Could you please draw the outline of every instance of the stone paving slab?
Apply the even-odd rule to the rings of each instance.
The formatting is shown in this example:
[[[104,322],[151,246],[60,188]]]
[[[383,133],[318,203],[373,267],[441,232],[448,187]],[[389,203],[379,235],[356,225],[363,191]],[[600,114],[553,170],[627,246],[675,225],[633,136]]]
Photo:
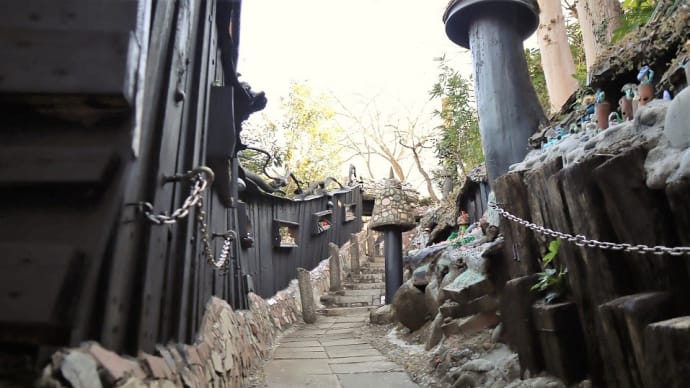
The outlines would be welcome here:
[[[305,336],[294,336],[290,335],[284,337],[280,339],[280,343],[282,344],[292,342],[317,341],[322,337],[317,335]]]
[[[309,337],[320,336],[324,334],[325,334],[326,330],[314,329],[301,329],[303,330],[299,330],[294,333],[292,333],[291,337],[295,338],[296,337]]]
[[[346,374],[339,374],[338,378],[341,384],[342,388],[382,388],[386,387],[405,388],[418,388],[418,385],[412,382],[405,372],[389,372],[387,373],[368,373]]]
[[[337,308],[323,311],[328,316],[318,315],[316,323],[311,325],[301,324],[296,330],[280,340],[280,344],[273,354],[273,359],[264,366],[267,388],[407,388],[418,387],[409,378],[402,367],[390,361],[366,341],[356,337],[361,328],[367,324],[370,308]]]
[[[345,334],[352,333],[354,332],[353,328],[345,328],[341,329],[334,329],[328,330],[328,334],[329,336],[335,334]]]
[[[382,355],[375,356],[360,356],[352,357],[330,358],[328,360],[329,364],[336,364],[359,363],[368,362],[383,361],[387,361],[389,360]]]
[[[402,372],[403,368],[397,364],[389,361],[376,361],[372,362],[351,363],[339,364],[330,364],[331,369],[335,374],[356,373],[379,372],[389,372],[398,371]]]
[[[328,339],[324,339],[320,340],[320,344],[324,346],[337,346],[348,345],[369,344],[366,340],[354,338],[345,338],[341,339],[334,340]]]
[[[378,355],[382,354],[377,350],[373,348],[368,349],[352,349],[332,350],[328,350],[327,353],[330,358],[347,357],[372,356]]]
[[[352,328],[356,328],[364,326],[363,322],[343,322],[341,323],[336,323],[332,325],[329,331],[330,332],[332,332],[334,328],[335,329]]]
[[[329,333],[326,337],[330,340],[336,340],[353,338],[355,332],[352,330],[348,330],[341,333]],[[338,329],[341,330],[343,329]]]
[[[307,360],[271,360],[268,367],[266,369],[266,377],[273,376],[277,374],[282,375],[289,375],[290,373],[303,374],[306,370],[310,375],[323,374],[333,374],[326,359],[309,359]],[[280,387],[280,385],[276,385],[276,387]]]
[[[316,347],[320,347],[323,345],[317,340],[309,340],[305,341],[298,341],[281,343],[280,346],[282,348],[297,348]]]
[[[323,352],[324,350],[325,349],[321,346],[317,346],[295,347],[282,347],[282,346],[278,348],[278,351],[285,352]]]
[[[273,356],[273,359],[278,360],[287,360],[310,359],[324,359],[328,358],[326,353],[322,351],[318,352],[302,352],[282,351],[281,349],[277,349]]]
[[[366,343],[354,344],[349,344],[335,345],[325,346],[326,350],[326,351],[335,350],[333,351],[354,350],[362,350],[373,349],[373,348],[370,344],[365,342]]]
[[[357,314],[348,315],[340,317],[341,318],[336,321],[338,323],[355,322],[359,322],[363,324],[365,324],[368,320],[369,314],[363,314],[359,313]]]

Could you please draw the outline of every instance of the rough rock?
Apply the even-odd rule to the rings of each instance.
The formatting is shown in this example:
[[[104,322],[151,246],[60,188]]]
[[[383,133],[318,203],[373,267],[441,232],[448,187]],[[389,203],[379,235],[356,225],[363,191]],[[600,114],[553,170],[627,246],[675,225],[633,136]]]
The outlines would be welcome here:
[[[407,282],[400,287],[394,296],[392,305],[395,312],[396,319],[406,327],[412,331],[419,329],[426,322],[430,319],[430,312],[427,308],[425,301],[425,294],[420,290],[409,282]]]
[[[495,313],[491,312],[492,313],[480,313],[467,318],[459,318],[451,321],[450,318],[446,318],[442,327],[443,332],[447,336],[462,334],[465,335],[470,335],[484,329],[494,327],[500,323],[500,318]]]
[[[463,373],[455,382],[452,387],[455,388],[468,388],[477,387],[478,385],[477,380],[473,373]]]
[[[674,148],[685,148],[690,146],[690,88],[686,88],[678,94],[670,104],[665,118],[664,129],[664,134]]]
[[[429,282],[430,264],[425,264],[420,266],[414,270],[412,277],[412,281],[414,286],[422,287],[426,286]]]
[[[375,310],[370,312],[370,322],[373,324],[382,325],[392,323],[395,319],[395,313],[392,305],[384,305]]]
[[[403,262],[406,264],[415,265],[415,266],[422,262],[429,262],[435,260],[439,255],[443,254],[445,249],[448,247],[448,243],[441,243],[432,246],[416,250],[412,250],[408,252],[408,255],[403,257]]]
[[[647,174],[646,183],[647,186],[652,189],[660,190],[664,188],[667,180],[672,173],[679,168],[682,152],[680,150],[670,147],[659,146],[651,150],[647,155],[644,165],[645,170]]]
[[[440,313],[445,317],[460,318],[479,313],[496,311],[498,308],[498,302],[497,298],[491,295],[485,295],[467,302],[460,303],[451,301],[446,301],[439,309]]]
[[[496,366],[492,362],[484,359],[479,358],[479,359],[472,360],[464,364],[461,368],[462,371],[468,371],[481,373],[485,373],[491,371]]]
[[[492,332],[491,338],[491,342],[493,343],[497,343],[502,340],[503,330],[503,323],[499,323],[494,329]]]
[[[461,303],[465,303],[493,292],[493,287],[486,276],[471,270],[467,270],[460,274],[452,283],[445,287],[443,289],[452,300]]]
[[[442,340],[443,334],[441,327],[443,323],[443,317],[439,312],[431,324],[430,333],[425,345],[425,350],[429,350],[435,347]]]
[[[64,358],[60,370],[63,377],[75,388],[99,388],[102,386],[98,374],[96,362],[92,356],[79,351],[70,351]]]
[[[667,103],[663,102],[655,102],[657,103],[646,106],[640,108],[636,117],[636,120],[638,120],[639,124],[650,127],[663,123],[665,119],[667,108]]]

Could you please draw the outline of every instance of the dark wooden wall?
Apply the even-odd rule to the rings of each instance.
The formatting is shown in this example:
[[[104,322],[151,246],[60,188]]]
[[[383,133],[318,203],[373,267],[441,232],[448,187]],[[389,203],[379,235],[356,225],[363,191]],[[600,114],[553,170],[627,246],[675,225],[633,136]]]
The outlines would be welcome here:
[[[295,201],[280,197],[265,195],[258,195],[245,199],[248,204],[248,212],[251,225],[251,232],[256,241],[253,247],[243,250],[242,254],[243,266],[252,278],[255,292],[264,297],[269,297],[287,286],[291,279],[296,279],[296,268],[301,267],[311,270],[322,260],[329,256],[328,243],[332,242],[341,245],[349,241],[351,234],[359,232],[362,228],[362,200],[360,188],[356,187],[350,190],[344,190],[327,195],[307,199],[303,201]],[[298,224],[298,234],[297,247],[282,248],[274,246],[274,231],[273,224],[279,220]],[[322,233],[314,234],[314,213],[332,210],[332,227]],[[345,204],[355,204],[355,220],[345,220]]]
[[[170,214],[183,204],[190,191],[190,181],[166,182],[165,177],[206,165],[213,168],[217,180],[202,197],[211,234],[239,230],[236,187],[235,142],[239,124],[248,106],[236,73],[240,0],[106,1],[77,0],[68,2],[0,0],[0,28],[7,33],[0,34],[0,114],[4,118],[0,130],[0,353],[18,345],[35,356],[48,346],[75,346],[85,340],[96,340],[117,352],[153,351],[156,343],[172,341],[192,342],[208,301],[213,294],[226,300],[235,308],[246,308],[249,274],[262,295],[267,296],[288,284],[298,266],[310,268],[327,256],[327,242],[343,243],[361,228],[361,197],[358,189],[333,195],[332,202],[359,202],[357,220],[343,224],[336,218],[337,227],[323,235],[302,234],[298,250],[272,250],[263,223],[278,217],[308,225],[311,213],[327,208],[327,197],[297,203],[263,196],[248,199],[257,248],[241,249],[237,239],[232,245],[226,274],[215,271],[201,254],[201,233],[195,221],[197,211],[171,225],[156,225],[145,219],[136,203],[150,202],[157,213]],[[213,239],[213,251],[218,256],[223,239]]]

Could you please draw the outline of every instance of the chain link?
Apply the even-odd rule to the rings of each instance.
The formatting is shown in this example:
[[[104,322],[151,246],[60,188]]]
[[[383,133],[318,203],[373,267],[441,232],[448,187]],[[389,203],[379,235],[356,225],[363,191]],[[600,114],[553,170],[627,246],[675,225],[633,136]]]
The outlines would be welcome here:
[[[502,208],[496,203],[491,202],[488,206],[505,218],[540,234],[565,240],[581,247],[596,248],[607,250],[638,253],[641,254],[650,254],[661,255],[668,254],[674,256],[690,255],[690,247],[675,247],[655,246],[651,247],[641,244],[634,245],[625,243],[616,243],[601,241],[590,239],[583,235],[574,235],[553,230],[530,222],[514,215]]]
[[[221,274],[226,274],[228,270],[228,258],[232,241],[236,239],[236,234],[234,231],[230,230],[222,234],[211,234],[208,229],[208,225],[205,211],[203,209],[203,202],[200,198],[196,205],[197,207],[197,215],[196,219],[199,229],[201,237],[202,253],[206,258],[207,262],[215,269],[221,271]],[[223,237],[224,239],[220,254],[216,260],[211,248],[211,240],[216,237]]]
[[[207,262],[216,270],[220,270],[222,274],[227,273],[228,267],[228,258],[232,241],[236,240],[236,232],[229,230],[222,234],[211,234],[209,231],[206,212],[203,209],[203,202],[202,195],[206,189],[210,186],[214,179],[213,171],[209,167],[202,166],[192,170],[187,173],[166,178],[166,181],[176,181],[187,179],[192,181],[192,185],[190,189],[190,193],[185,199],[181,207],[175,210],[169,215],[162,213],[155,213],[152,204],[148,202],[141,202],[136,204],[147,219],[156,225],[173,224],[189,215],[191,208],[196,207],[196,221],[200,234],[202,255],[206,258]],[[220,254],[216,260],[211,248],[211,240],[216,237],[223,237],[224,239]]]

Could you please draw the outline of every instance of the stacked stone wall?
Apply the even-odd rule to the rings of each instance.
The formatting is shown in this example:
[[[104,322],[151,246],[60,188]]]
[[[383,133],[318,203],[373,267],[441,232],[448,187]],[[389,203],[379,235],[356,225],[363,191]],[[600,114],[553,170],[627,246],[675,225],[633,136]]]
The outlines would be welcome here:
[[[248,379],[253,369],[260,367],[277,339],[283,332],[302,319],[301,302],[297,281],[295,279],[288,287],[266,300],[253,293],[249,294],[250,309],[236,311],[224,300],[214,297],[208,301],[197,339],[193,344],[170,343],[166,345],[157,345],[154,353],[139,352],[136,357],[117,354],[108,350],[96,342],[87,342],[76,348],[62,349],[54,354],[37,382],[38,387],[120,387],[125,388],[152,387],[243,387],[248,385]],[[321,295],[327,293],[330,287],[329,268],[329,259],[325,259],[310,272],[313,289],[314,302],[318,307]],[[340,248],[339,255],[342,265],[350,255],[350,242]],[[366,243],[366,232],[356,234],[360,246]]]

